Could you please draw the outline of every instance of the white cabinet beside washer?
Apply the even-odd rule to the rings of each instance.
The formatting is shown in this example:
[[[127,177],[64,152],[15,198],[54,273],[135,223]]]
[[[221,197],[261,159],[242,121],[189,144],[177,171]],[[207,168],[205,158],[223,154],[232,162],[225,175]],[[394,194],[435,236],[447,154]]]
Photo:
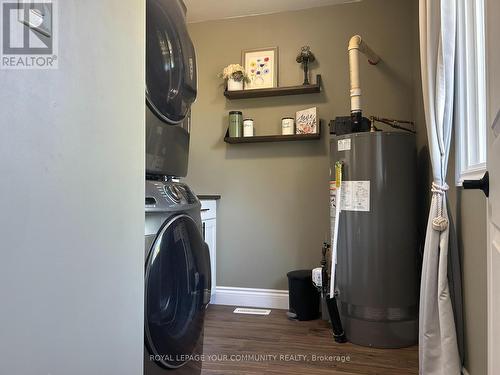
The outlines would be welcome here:
[[[201,213],[203,236],[205,241],[209,246],[211,269],[211,291],[212,299],[215,294],[216,288],[216,218],[217,200],[201,200]]]

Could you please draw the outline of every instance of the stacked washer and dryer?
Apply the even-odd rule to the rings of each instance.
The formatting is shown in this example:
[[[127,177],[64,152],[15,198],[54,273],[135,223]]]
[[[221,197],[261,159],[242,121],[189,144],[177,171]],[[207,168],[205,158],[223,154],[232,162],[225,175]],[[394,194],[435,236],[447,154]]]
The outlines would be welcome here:
[[[196,98],[197,90],[196,64],[194,47],[188,34],[185,19],[186,9],[181,0],[146,0],[146,185],[145,208],[145,332],[144,375],[187,374],[199,374],[201,370],[200,356],[203,351],[203,331],[205,310],[210,299],[211,281],[209,251],[201,233],[200,201],[188,186],[176,180],[187,175],[190,129],[190,107]]]

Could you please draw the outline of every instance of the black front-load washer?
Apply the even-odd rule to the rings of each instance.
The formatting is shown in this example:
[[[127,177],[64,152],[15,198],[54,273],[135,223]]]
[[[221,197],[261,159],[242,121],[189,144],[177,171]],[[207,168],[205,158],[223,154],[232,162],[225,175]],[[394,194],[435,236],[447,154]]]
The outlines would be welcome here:
[[[201,356],[203,352],[203,330],[205,311],[211,295],[211,279],[209,250],[202,237],[201,231],[200,202],[186,184],[174,182],[146,181],[145,250],[146,255],[145,274],[145,375],[186,374],[199,374],[201,369]]]
[[[201,231],[200,202],[186,184],[171,181],[173,177],[185,177],[187,172],[190,130],[190,108],[196,97],[196,61],[193,45],[187,31],[184,4],[179,0],[146,0],[146,176],[145,239],[146,262],[145,267],[145,322],[144,375],[184,374],[192,375],[201,373],[201,356],[203,352],[203,329],[205,310],[210,298],[210,264],[208,247],[204,242]]]

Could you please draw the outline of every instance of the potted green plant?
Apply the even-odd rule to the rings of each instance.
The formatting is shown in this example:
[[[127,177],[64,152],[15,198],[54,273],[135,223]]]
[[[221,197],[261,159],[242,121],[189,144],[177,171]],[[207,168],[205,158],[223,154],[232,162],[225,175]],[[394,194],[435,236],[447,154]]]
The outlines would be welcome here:
[[[219,74],[219,77],[224,79],[227,84],[227,90],[230,91],[243,90],[243,86],[244,82],[249,83],[249,78],[243,67],[239,64],[231,64],[224,68],[222,73]]]

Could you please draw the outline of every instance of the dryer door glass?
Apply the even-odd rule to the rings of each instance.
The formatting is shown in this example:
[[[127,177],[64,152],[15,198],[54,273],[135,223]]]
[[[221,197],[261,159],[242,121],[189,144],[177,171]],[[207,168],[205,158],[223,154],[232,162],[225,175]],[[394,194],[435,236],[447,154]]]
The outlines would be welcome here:
[[[156,356],[155,360],[161,365],[168,368],[175,368],[181,366],[188,360],[184,357],[192,354],[202,337],[204,314],[208,301],[205,296],[210,289],[210,274],[208,254],[199,229],[195,222],[188,215],[179,215],[168,221],[161,230],[152,246],[147,258],[145,280],[145,341],[150,353]]]
[[[184,11],[178,0],[148,0],[146,12],[146,101],[149,108],[162,120],[170,124],[179,124],[185,120],[191,105],[196,98],[197,91],[196,62],[194,48],[186,27]]]

